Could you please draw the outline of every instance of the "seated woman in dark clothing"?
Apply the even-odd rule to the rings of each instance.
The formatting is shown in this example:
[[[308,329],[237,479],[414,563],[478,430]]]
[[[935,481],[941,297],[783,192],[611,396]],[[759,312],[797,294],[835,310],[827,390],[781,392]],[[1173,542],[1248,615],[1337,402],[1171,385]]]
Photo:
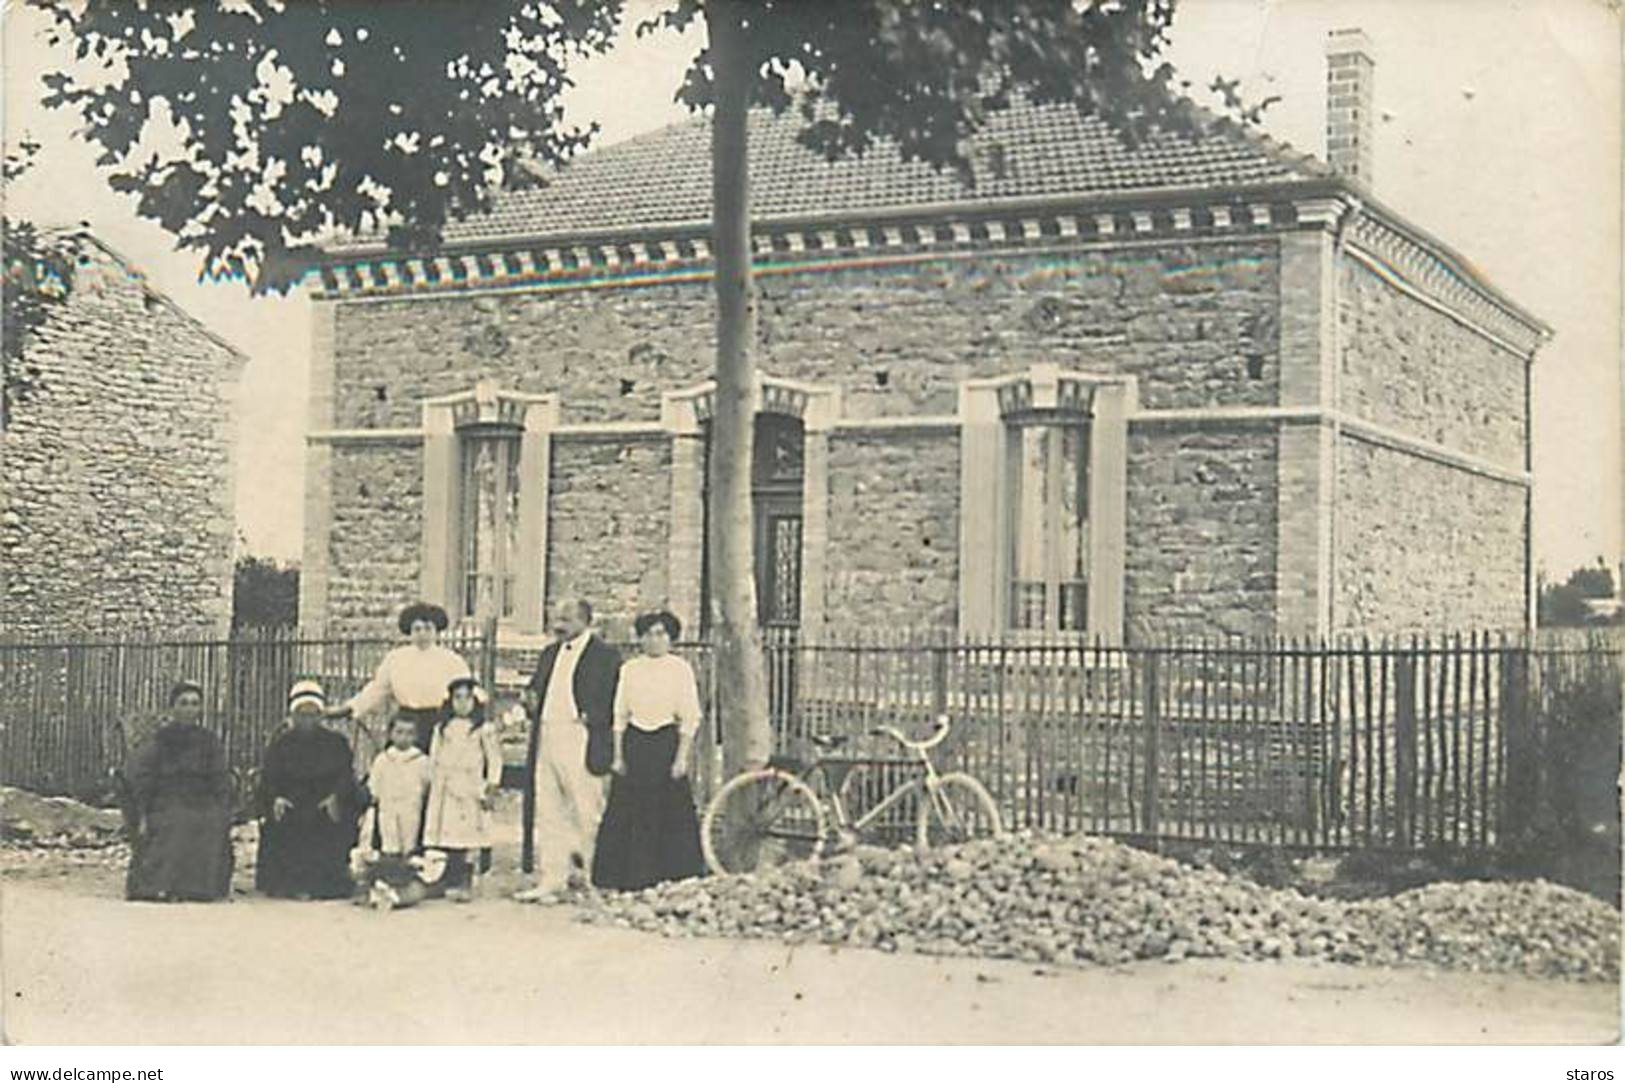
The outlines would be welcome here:
[[[643,654],[622,664],[613,710],[613,775],[606,808],[600,827],[592,866],[592,882],[599,887],[634,891],[660,882],[702,875],[704,868],[698,822],[688,770],[693,742],[702,721],[696,680],[689,664],[670,650],[682,627],[674,615],[663,612],[640,615],[635,624]]]
[[[126,818],[133,838],[125,895],[130,900],[215,900],[229,896],[233,857],[230,838],[232,787],[221,740],[198,723],[202,715],[202,690],[197,684],[180,681],[171,692],[168,720],[135,752],[126,770]]]
[[[326,701],[320,685],[313,681],[300,681],[289,693],[289,725],[273,738],[266,751],[261,773],[261,813],[263,818],[256,871],[256,887],[269,896],[307,898],[345,898],[353,891],[348,858],[357,836],[358,795],[352,770],[352,750],[346,738],[321,726]]]

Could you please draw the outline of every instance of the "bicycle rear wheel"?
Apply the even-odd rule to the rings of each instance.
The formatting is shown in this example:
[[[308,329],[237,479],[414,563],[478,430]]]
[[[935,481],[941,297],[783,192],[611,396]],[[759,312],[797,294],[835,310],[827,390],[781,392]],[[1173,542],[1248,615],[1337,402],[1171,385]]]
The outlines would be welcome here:
[[[708,804],[701,825],[702,850],[709,870],[716,874],[733,874],[763,870],[791,862],[816,858],[822,851],[825,828],[823,810],[812,789],[795,776],[779,769],[769,768],[741,774],[725,784]]]
[[[972,776],[962,773],[950,773],[940,777],[934,790],[921,793],[917,823],[917,845],[933,847],[953,845],[974,839],[995,837],[1002,834],[1002,826],[996,804],[984,786]]]

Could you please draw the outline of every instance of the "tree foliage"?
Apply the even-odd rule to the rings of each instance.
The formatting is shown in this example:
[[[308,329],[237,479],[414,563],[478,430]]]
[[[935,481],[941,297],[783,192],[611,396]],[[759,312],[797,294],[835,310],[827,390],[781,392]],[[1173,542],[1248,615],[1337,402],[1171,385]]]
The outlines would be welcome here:
[[[4,348],[0,348],[0,429],[4,428],[12,407],[43,385],[43,371],[37,362],[25,356],[26,346],[48,318],[52,308],[66,299],[73,282],[75,263],[75,245],[45,236],[32,222],[7,218],[0,225],[3,236],[3,312],[0,317]],[[30,167],[40,144],[24,140],[5,154],[0,184],[8,185]]]
[[[62,70],[47,76],[49,106],[76,109],[116,188],[136,194],[138,210],[202,253],[206,271],[245,275],[257,289],[281,289],[302,276],[324,233],[386,230],[394,248],[433,251],[449,221],[487,209],[499,188],[534,185],[587,144],[592,132],[566,126],[561,103],[569,61],[607,49],[623,29],[623,0],[182,0],[31,0],[53,14],[56,41],[73,43],[80,60],[100,64],[100,77]],[[1066,103],[1103,117],[1131,142],[1158,128],[1189,129],[1199,116],[1174,90],[1173,68],[1160,60],[1175,13],[1173,0],[670,0],[638,30],[684,29],[703,18],[710,43],[696,54],[676,94],[690,109],[713,109],[713,283],[718,299],[716,394],[711,465],[711,563],[719,678],[731,692],[721,710],[729,766],[746,766],[765,746],[766,700],[749,552],[753,304],[745,111],[751,104],[799,112],[801,142],[829,158],[865,154],[885,139],[904,156],[973,180],[981,169],[1001,170],[1001,158],[973,161],[969,142],[993,114],[1023,98],[1037,104]],[[1213,87],[1233,105],[1240,103],[1233,83]],[[165,123],[181,138],[162,139]]]
[[[1606,618],[1598,618],[1587,601],[1615,598],[1615,578],[1600,556],[1594,565],[1577,567],[1562,583],[1541,581],[1538,587],[1537,624],[1546,627],[1573,627],[1606,622]],[[1615,619],[1620,619],[1621,614],[1616,614]]]
[[[561,102],[571,62],[608,49],[623,29],[624,0],[195,0],[30,0],[53,15],[52,41],[79,61],[47,75],[47,105],[76,110],[116,189],[134,194],[138,211],[199,252],[207,274],[246,276],[257,289],[283,289],[303,274],[324,235],[385,230],[398,247],[432,251],[448,221],[486,210],[499,189],[535,185],[587,144],[595,130],[568,125]],[[1018,94],[1038,103],[1067,102],[1106,118],[1133,140],[1157,126],[1186,128],[1198,121],[1167,63],[1159,61],[1173,17],[1173,0],[1119,0],[1082,4],[1069,0],[753,0],[744,7],[753,103],[801,112],[803,143],[830,157],[865,153],[887,138],[907,157],[954,170],[965,179],[1001,164],[973,162],[967,140]],[[695,110],[712,104],[716,84],[708,48],[699,51],[676,94]],[[674,0],[636,28],[642,33],[688,26],[705,13],[702,0]],[[1214,85],[1235,103],[1233,84]]]
[[[77,110],[115,189],[137,196],[137,212],[177,236],[182,247],[198,251],[209,274],[249,277],[256,289],[285,288],[317,253],[313,242],[334,229],[367,233],[390,223],[397,244],[424,244],[450,217],[483,211],[497,188],[534,183],[537,166],[560,163],[586,144],[591,132],[564,126],[560,101],[569,60],[607,47],[619,21],[619,5],[591,0],[251,0],[186,2],[35,0],[53,16],[52,45],[71,46],[78,65],[46,75],[47,105]]]
[[[298,624],[299,568],[297,564],[283,564],[273,559],[251,555],[238,557],[235,567],[232,621],[232,631],[234,635],[245,630],[292,629]]]

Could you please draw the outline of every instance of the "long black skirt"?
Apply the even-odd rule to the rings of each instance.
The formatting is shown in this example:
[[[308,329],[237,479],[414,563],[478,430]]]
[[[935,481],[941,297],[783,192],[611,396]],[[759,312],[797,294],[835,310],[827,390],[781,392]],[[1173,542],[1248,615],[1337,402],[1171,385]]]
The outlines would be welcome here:
[[[702,875],[705,869],[692,787],[688,778],[672,779],[670,773],[678,743],[677,725],[669,725],[650,733],[629,725],[622,740],[626,774],[613,777],[597,839],[591,877],[595,886],[613,890],[637,890],[663,882]]]
[[[336,823],[320,810],[294,808],[279,821],[267,818],[261,828],[256,867],[256,886],[262,893],[275,897],[310,896],[314,898],[334,899],[348,897],[354,890],[349,868],[349,852],[356,840],[356,824],[346,816]]]

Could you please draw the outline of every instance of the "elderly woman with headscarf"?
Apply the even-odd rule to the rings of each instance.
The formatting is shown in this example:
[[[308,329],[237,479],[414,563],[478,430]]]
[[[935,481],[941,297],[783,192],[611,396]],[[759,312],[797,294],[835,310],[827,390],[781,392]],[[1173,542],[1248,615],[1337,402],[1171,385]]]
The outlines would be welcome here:
[[[256,871],[256,887],[265,894],[281,897],[342,898],[352,894],[348,855],[357,838],[358,795],[352,771],[352,750],[346,738],[322,725],[326,697],[317,681],[298,681],[289,693],[288,724],[272,739],[265,753],[261,774],[260,810],[263,817]]]
[[[393,702],[396,718],[410,719],[416,727],[416,745],[427,754],[435,730],[441,718],[447,688],[453,680],[472,677],[468,664],[459,654],[439,644],[439,637],[449,624],[447,612],[439,606],[421,602],[406,607],[399,616],[398,627],[410,642],[387,652],[371,681],[346,703],[327,710],[330,716],[359,718],[380,711]],[[369,747],[361,750],[366,764],[381,748]]]
[[[620,890],[639,890],[661,882],[702,875],[704,869],[694,798],[688,775],[693,743],[703,721],[695,676],[688,662],[670,650],[681,631],[680,621],[667,611],[640,615],[634,622],[642,653],[622,665],[613,708],[613,776],[593,858],[592,883],[599,887]]]
[[[216,736],[202,726],[202,688],[188,680],[174,685],[169,698],[169,717],[135,753],[126,770],[126,816],[131,830],[132,848],[126,883],[126,897],[132,900],[197,901],[214,900],[229,896],[232,864],[230,833],[233,790],[222,744]]]

